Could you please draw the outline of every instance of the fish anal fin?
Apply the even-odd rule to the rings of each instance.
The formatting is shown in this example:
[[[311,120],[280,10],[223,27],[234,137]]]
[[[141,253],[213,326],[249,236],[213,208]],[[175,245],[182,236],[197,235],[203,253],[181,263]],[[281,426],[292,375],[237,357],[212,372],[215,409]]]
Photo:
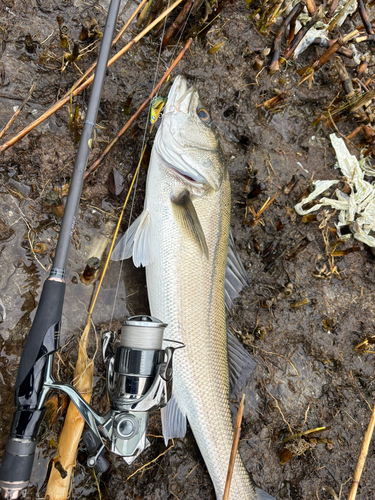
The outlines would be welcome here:
[[[145,266],[151,263],[150,228],[151,221],[149,212],[146,209],[132,224],[116,246],[110,259],[116,261],[129,258],[133,255],[133,260],[136,267]]]
[[[255,368],[257,364],[243,346],[237,339],[232,332],[228,330],[227,335],[228,361],[230,388],[231,395],[234,395],[242,389],[250,375]]]
[[[258,487],[255,487],[255,490],[257,495],[256,499],[259,500],[276,500],[275,497],[272,496],[263,490]]]
[[[169,439],[176,438],[181,438],[185,437],[187,424],[186,423],[186,416],[182,412],[179,407],[172,393],[171,398],[165,407],[161,409],[162,428],[163,436],[167,447]]]
[[[233,307],[233,300],[238,297],[242,289],[249,285],[248,279],[244,268],[240,258],[236,250],[233,237],[230,230],[229,238],[225,277],[225,304],[228,311]]]
[[[208,249],[204,233],[202,228],[196,211],[191,199],[189,192],[185,188],[179,195],[171,197],[172,204],[176,218],[191,239],[192,239],[197,243],[204,255],[208,258]]]

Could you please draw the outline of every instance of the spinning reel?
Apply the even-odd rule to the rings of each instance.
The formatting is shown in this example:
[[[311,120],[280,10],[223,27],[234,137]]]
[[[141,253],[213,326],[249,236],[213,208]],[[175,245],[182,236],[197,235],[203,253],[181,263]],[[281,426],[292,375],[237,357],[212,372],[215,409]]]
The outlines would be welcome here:
[[[71,385],[58,382],[53,379],[53,351],[42,357],[42,367],[37,361],[31,374],[18,391],[19,405],[13,420],[11,435],[8,441],[4,456],[9,455],[1,466],[11,480],[0,479],[1,497],[8,499],[17,498],[26,488],[28,481],[15,481],[11,479],[11,465],[18,462],[26,474],[30,474],[36,445],[35,438],[44,413],[44,403],[49,390],[59,390],[68,395],[88,425],[83,437],[89,456],[87,462],[88,467],[96,467],[99,472],[104,472],[110,466],[104,456],[105,448],[131,464],[149,444],[146,435],[149,414],[151,410],[164,407],[170,398],[172,386],[172,361],[175,347],[162,348],[164,330],[167,325],[149,315],[132,316],[123,324],[119,342],[116,333],[110,331],[103,334],[102,339],[103,356],[106,366],[106,381],[110,404],[110,410],[104,415],[99,415]],[[30,410],[25,408],[25,392],[30,402],[37,398],[37,408]],[[30,393],[30,380],[39,381]],[[33,419],[27,418],[32,413]]]
[[[129,318],[122,327],[119,344],[115,346],[117,334],[110,331],[104,333],[102,337],[102,350],[106,368],[106,381],[110,404],[110,410],[103,416],[98,415],[71,386],[54,382],[45,382],[46,387],[58,389],[68,394],[89,427],[84,433],[83,439],[90,455],[87,461],[88,467],[96,467],[103,473],[109,465],[103,458],[104,448],[121,457],[130,465],[149,444],[146,434],[149,412],[154,409],[165,407],[171,394],[173,346],[162,349],[163,335],[166,325],[151,316],[140,315]]]
[[[163,335],[166,325],[151,316],[134,316],[125,321],[121,331],[120,342],[115,348],[116,334],[110,331],[103,334],[102,339],[103,358],[105,362],[107,371],[106,381],[111,407],[107,414],[100,418],[90,407],[90,415],[85,412],[86,404],[83,409],[78,401],[74,403],[89,425],[83,436],[84,442],[90,455],[87,461],[89,467],[97,467],[99,471],[104,472],[109,465],[103,459],[104,446],[111,452],[123,458],[130,465],[149,444],[146,434],[149,412],[153,409],[166,406],[171,394],[173,346],[162,350]]]

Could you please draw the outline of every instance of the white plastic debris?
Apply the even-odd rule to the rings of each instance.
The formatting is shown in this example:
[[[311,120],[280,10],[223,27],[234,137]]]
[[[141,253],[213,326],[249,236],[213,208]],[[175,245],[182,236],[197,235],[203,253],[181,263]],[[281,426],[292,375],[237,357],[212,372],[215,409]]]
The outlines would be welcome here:
[[[328,40],[328,29],[324,27],[322,29],[318,29],[313,26],[306,34],[298,45],[294,52],[293,59],[296,60],[300,54],[306,50],[314,41],[317,38],[325,39]]]
[[[335,192],[336,199],[322,197],[317,204],[305,211],[303,207],[318,197],[333,185],[340,181],[335,180],[315,181],[313,184],[314,190],[310,195],[295,206],[296,212],[300,215],[305,215],[318,210],[323,206],[329,206],[334,209],[339,211],[338,222],[336,225],[338,231],[338,235],[341,236],[340,227],[350,225],[354,238],[372,247],[375,247],[375,238],[368,233],[375,231],[375,183],[371,183],[364,180],[364,175],[370,175],[375,176],[375,169],[369,165],[367,159],[361,159],[359,162],[356,157],[349,152],[343,139],[339,138],[334,134],[330,134],[330,139],[338,161],[337,167],[341,170],[342,175],[346,177],[346,180],[351,190],[349,195],[342,192],[337,188]]]
[[[329,23],[324,23],[323,20],[319,20],[312,28],[311,27],[296,48],[293,56],[294,60],[313,43],[316,38],[328,39],[329,27]],[[357,0],[340,0],[335,11],[335,16],[338,16],[341,11],[345,8],[345,11],[337,23],[338,27],[344,23],[348,16],[352,15],[358,8]],[[311,18],[307,11],[306,7],[303,12],[299,15],[296,27],[295,33],[298,33],[299,29],[308,22],[309,22]],[[355,55],[357,55],[357,51],[355,49]]]

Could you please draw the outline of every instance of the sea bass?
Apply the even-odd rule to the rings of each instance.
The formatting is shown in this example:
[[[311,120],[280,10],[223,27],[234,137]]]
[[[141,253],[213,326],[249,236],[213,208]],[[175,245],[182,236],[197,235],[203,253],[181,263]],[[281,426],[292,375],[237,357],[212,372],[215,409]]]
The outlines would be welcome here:
[[[163,434],[166,439],[185,436],[187,418],[212,479],[218,499],[222,499],[225,485],[233,437],[233,426],[229,403],[230,378],[234,380],[249,367],[253,368],[255,364],[239,342],[231,334],[227,339],[225,296],[228,303],[247,282],[245,272],[234,248],[234,243],[230,233],[230,215],[231,201],[229,177],[216,136],[210,125],[210,115],[201,102],[195,87],[189,87],[185,78],[179,75],[172,86],[152,151],[147,180],[144,211],[129,228],[115,249],[112,260],[132,257],[136,266],[145,265],[151,315],[168,324],[164,338],[184,343],[185,347],[176,351],[173,364],[173,396],[162,413]],[[256,487],[237,453],[229,496],[230,500],[270,500],[274,498]]]

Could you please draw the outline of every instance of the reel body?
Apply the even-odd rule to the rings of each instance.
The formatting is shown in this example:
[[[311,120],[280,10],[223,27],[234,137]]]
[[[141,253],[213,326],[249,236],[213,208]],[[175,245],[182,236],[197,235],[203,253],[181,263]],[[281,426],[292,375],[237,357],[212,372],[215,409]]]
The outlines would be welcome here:
[[[112,346],[114,339],[113,332],[107,332],[102,336],[103,354],[107,369],[107,389],[111,404],[111,408],[108,415],[109,419],[105,427],[109,435],[107,446],[111,452],[122,457],[128,464],[132,463],[135,459],[149,444],[146,435],[149,411],[166,405],[171,395],[172,369],[172,360],[174,349],[170,347],[162,350],[163,335],[166,325],[151,316],[138,316],[127,319],[122,327],[120,343],[114,350]]]
[[[110,404],[110,410],[103,416],[96,413],[92,408],[71,385],[58,383],[52,379],[52,367],[48,370],[44,386],[45,391],[56,389],[67,393],[89,427],[84,433],[83,439],[89,454],[87,465],[96,468],[103,473],[109,465],[103,454],[105,448],[116,455],[122,457],[128,464],[132,463],[149,444],[146,436],[149,414],[151,410],[164,407],[170,399],[172,388],[172,361],[175,348],[171,347],[162,348],[164,331],[167,325],[150,316],[142,315],[129,318],[123,325],[119,344],[115,332],[105,332],[102,337],[102,350],[106,368],[106,381]]]

